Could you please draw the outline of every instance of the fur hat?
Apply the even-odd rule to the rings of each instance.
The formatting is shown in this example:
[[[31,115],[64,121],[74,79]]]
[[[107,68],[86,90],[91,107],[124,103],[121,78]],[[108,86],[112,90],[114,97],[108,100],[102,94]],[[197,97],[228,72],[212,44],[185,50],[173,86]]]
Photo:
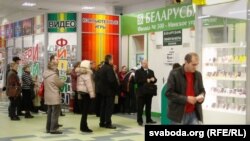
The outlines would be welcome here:
[[[80,64],[81,69],[82,68],[85,68],[90,69],[90,63],[92,63],[88,60],[83,60]]]

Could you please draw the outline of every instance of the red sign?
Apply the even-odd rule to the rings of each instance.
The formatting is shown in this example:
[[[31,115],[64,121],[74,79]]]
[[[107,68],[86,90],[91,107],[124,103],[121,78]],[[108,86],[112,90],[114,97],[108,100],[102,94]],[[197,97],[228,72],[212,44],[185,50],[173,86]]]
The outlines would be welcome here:
[[[56,42],[57,45],[61,47],[65,46],[69,43],[68,42],[66,39],[60,38],[62,39],[58,39]]]
[[[38,60],[38,43],[35,47],[31,47],[24,51],[23,54],[22,58],[23,62],[36,61]]]
[[[119,20],[119,16],[107,15],[99,14],[95,14],[83,13],[82,16],[82,32],[95,33],[112,33],[119,34],[119,26],[120,22]]]

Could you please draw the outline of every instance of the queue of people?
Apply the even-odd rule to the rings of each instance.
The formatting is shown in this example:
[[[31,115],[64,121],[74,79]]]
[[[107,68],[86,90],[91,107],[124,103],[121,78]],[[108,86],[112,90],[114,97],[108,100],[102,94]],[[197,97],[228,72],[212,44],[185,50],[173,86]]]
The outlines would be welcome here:
[[[146,123],[157,123],[151,119],[151,106],[153,93],[146,94],[144,89],[147,89],[147,83],[155,84],[157,80],[154,75],[153,71],[149,69],[146,60],[142,61],[142,65],[141,69],[131,68],[128,72],[126,66],[122,66],[122,71],[118,72],[117,66],[113,65],[113,59],[112,55],[105,55],[105,61],[98,65],[97,69],[95,69],[95,63],[89,60],[84,60],[75,64],[73,69],[71,72],[71,84],[74,95],[74,112],[82,115],[80,123],[80,131],[85,132],[93,132],[89,127],[87,120],[88,114],[96,113],[96,116],[100,118],[99,125],[101,128],[116,129],[116,127],[112,121],[112,116],[114,112],[114,108],[118,106],[119,112],[123,113],[134,114],[138,111],[137,118],[137,122],[141,127],[143,124],[142,116],[144,105],[146,105]],[[24,103],[23,107],[25,118],[34,118],[31,114],[32,108],[32,101],[36,96],[37,88],[39,85],[36,79],[32,79],[29,66],[25,65],[23,68],[23,74],[20,80],[17,74],[18,63],[14,62],[10,64],[10,69],[7,76],[6,91],[10,101],[9,114],[11,120],[21,120],[18,116],[18,109],[22,98]],[[59,129],[62,125],[58,123],[61,110],[61,98],[60,89],[64,84],[65,82],[59,78],[59,72],[57,68],[58,64],[58,60],[55,55],[51,55],[48,63],[47,68],[43,74],[44,94],[43,100],[47,111],[46,132],[53,134],[63,134]],[[115,98],[119,96],[119,104],[115,105]],[[136,84],[138,85],[138,89],[136,89]],[[16,60],[20,61],[20,57]]]

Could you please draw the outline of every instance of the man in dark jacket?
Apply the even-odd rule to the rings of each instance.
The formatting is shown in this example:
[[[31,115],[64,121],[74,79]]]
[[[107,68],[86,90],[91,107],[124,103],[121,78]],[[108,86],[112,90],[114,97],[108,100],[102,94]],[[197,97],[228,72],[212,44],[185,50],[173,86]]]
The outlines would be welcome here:
[[[157,123],[151,119],[151,108],[152,100],[153,96],[157,93],[148,93],[148,87],[149,87],[157,82],[157,80],[154,75],[154,72],[150,69],[148,68],[148,64],[147,60],[143,60],[141,63],[142,67],[136,71],[135,76],[135,82],[138,84],[137,99],[138,108],[137,119],[138,124],[141,126],[143,125],[143,119],[142,117],[144,105],[146,105],[146,122],[149,123]]]
[[[113,112],[114,103],[114,99],[116,92],[117,94],[118,86],[118,82],[113,69],[113,59],[111,55],[106,55],[105,58],[105,63],[100,69],[99,75],[100,87],[99,85],[101,96],[101,104],[100,123],[100,127],[105,127],[111,129],[116,129],[116,127],[112,125],[111,117]]]
[[[200,123],[198,122],[203,120],[202,113],[202,109],[201,105],[204,100],[205,92],[204,86],[203,85],[202,76],[200,72],[196,71],[196,68],[199,63],[199,59],[197,54],[195,53],[190,53],[185,56],[185,64],[181,67],[178,68],[171,71],[168,79],[167,86],[166,96],[167,96],[169,100],[168,111],[168,117],[172,122],[172,124],[198,124]]]

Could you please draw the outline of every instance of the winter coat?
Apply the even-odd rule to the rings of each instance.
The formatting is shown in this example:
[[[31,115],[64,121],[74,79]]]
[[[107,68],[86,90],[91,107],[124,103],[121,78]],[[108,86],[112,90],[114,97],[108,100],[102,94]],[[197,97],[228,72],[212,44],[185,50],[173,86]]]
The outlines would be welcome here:
[[[78,77],[77,78],[77,91],[80,92],[88,93],[92,99],[93,98],[95,97],[95,89],[93,77],[92,78],[93,73],[90,69],[79,67],[75,70],[76,72]]]
[[[74,68],[71,72],[71,83],[72,89],[73,91],[77,91],[77,74]]]
[[[45,88],[44,96],[45,104],[50,105],[57,105],[61,104],[61,96],[59,92],[60,86],[61,88],[64,84],[64,80],[63,82],[59,77],[59,76],[57,72],[56,66],[52,65],[54,64],[49,63],[48,68],[43,74],[44,84],[44,90]]]
[[[20,96],[21,94],[21,86],[19,78],[16,71],[14,70],[10,70],[8,73],[7,77],[6,94],[9,96]],[[15,91],[11,90],[13,89],[18,89]]]
[[[100,71],[98,75],[99,75],[100,79],[100,92],[102,96],[113,96],[118,93],[118,90],[119,86],[118,81],[116,77],[115,73],[113,69],[113,66],[107,63],[105,63],[100,69]]]

